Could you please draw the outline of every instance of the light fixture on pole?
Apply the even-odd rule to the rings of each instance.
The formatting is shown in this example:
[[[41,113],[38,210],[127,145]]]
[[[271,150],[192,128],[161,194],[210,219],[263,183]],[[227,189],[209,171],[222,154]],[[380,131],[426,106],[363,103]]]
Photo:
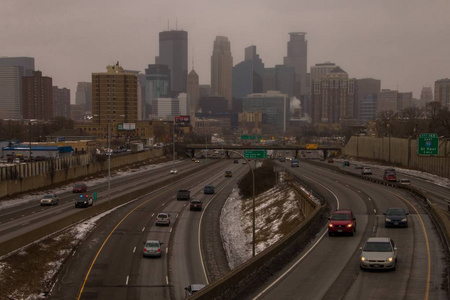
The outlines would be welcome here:
[[[250,167],[252,174],[252,225],[252,257],[255,257],[256,253],[256,220],[256,212],[255,205],[256,207],[255,198],[255,179],[254,170],[251,165],[249,161],[240,153],[236,151],[232,150],[228,150],[228,152],[234,153],[238,155],[244,159],[249,167]],[[255,169],[256,167],[256,159],[255,161]]]

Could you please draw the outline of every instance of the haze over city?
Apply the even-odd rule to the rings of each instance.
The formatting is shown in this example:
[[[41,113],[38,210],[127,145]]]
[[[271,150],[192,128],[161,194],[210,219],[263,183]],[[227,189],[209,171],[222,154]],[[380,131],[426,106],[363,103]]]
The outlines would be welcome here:
[[[158,33],[168,29],[180,29],[188,31],[189,71],[194,66],[202,84],[210,84],[211,60],[214,38],[219,35],[229,37],[234,65],[244,60],[244,48],[255,44],[257,51],[266,67],[282,64],[290,32],[300,31],[305,32],[308,43],[308,69],[317,63],[333,62],[347,72],[351,78],[364,78],[369,77],[381,80],[381,88],[396,89],[402,92],[413,92],[413,97],[418,98],[423,86],[433,86],[436,80],[448,77],[450,39],[447,33],[450,23],[447,13],[450,9],[450,2],[445,0],[430,1],[412,0],[386,1],[345,0],[341,1],[268,1],[206,1],[202,0],[184,1],[120,1],[114,0],[86,1],[63,1],[53,0],[31,1],[13,1],[1,0],[0,23],[0,37],[3,41],[0,56],[27,56],[35,58],[36,69],[53,78],[53,85],[70,88],[71,92],[71,103],[75,101],[74,92],[79,81],[91,81],[92,72],[105,72],[105,67],[119,61],[124,68],[143,72],[148,64],[153,64],[158,53]]]

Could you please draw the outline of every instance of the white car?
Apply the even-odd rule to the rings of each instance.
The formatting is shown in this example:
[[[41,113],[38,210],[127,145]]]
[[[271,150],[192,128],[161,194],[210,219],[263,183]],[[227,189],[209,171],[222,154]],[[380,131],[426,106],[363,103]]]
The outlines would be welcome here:
[[[372,175],[372,169],[368,167],[364,167],[361,172],[361,174],[366,175]]]
[[[51,206],[60,204],[59,203],[59,198],[54,194],[46,194],[48,195],[44,195],[40,200],[40,205],[42,206],[47,205],[51,205]]]
[[[175,168],[174,168],[170,170],[170,174],[177,174],[178,172],[179,171]]]

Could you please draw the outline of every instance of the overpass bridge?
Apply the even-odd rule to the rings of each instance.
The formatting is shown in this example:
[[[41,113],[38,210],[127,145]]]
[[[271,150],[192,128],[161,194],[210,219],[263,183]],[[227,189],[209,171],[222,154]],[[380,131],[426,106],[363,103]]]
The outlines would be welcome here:
[[[235,145],[201,144],[187,144],[184,148],[187,153],[189,153],[191,157],[195,157],[195,152],[201,150],[201,151],[210,150],[223,150],[228,158],[229,154],[227,150],[239,151],[250,150],[263,150],[286,151],[295,151],[295,157],[297,157],[299,151],[308,151],[312,150],[317,151],[323,151],[323,157],[327,158],[330,152],[335,152],[341,153],[341,147],[335,146],[322,146],[318,145],[314,147],[303,145],[290,145],[286,146],[274,145]]]

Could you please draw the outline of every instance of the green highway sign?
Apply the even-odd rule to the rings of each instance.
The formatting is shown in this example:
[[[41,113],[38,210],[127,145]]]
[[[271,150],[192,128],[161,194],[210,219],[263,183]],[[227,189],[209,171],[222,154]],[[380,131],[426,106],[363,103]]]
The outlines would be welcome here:
[[[244,153],[244,157],[248,159],[263,159],[267,158],[267,150],[245,150]]]
[[[438,155],[439,141],[437,134],[433,133],[429,133],[427,134],[420,134],[420,135],[418,139],[418,155]]]

